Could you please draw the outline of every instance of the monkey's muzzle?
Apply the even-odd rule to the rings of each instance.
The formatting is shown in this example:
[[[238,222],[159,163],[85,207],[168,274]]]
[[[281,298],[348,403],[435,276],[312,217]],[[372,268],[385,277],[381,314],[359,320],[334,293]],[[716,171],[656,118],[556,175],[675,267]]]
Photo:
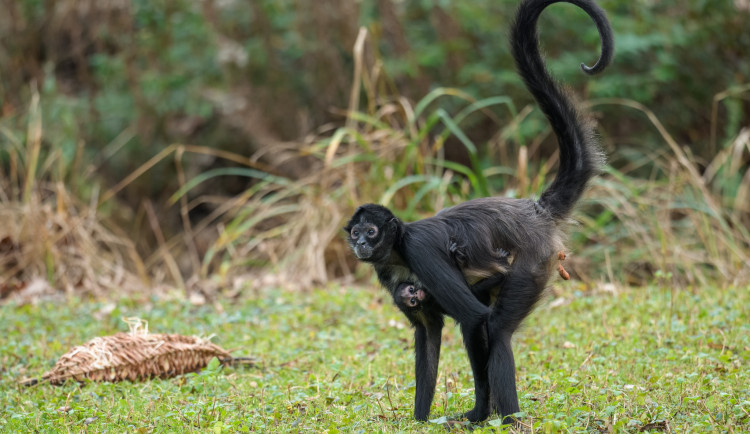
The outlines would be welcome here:
[[[366,245],[356,245],[352,247],[355,254],[359,260],[366,260],[372,257],[374,249],[370,246]]]

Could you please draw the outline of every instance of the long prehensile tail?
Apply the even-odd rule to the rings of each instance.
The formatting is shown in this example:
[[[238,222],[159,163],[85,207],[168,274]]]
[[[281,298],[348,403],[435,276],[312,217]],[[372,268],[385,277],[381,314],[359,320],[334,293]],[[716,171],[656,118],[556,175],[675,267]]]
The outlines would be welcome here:
[[[603,10],[593,0],[524,0],[519,7],[511,32],[511,48],[519,73],[530,91],[549,121],[558,141],[560,152],[560,161],[558,173],[550,186],[543,192],[538,203],[556,219],[563,219],[567,217],[584,191],[589,180],[599,172],[604,163],[604,157],[594,138],[593,126],[576,107],[572,100],[550,75],[540,54],[537,27],[538,18],[544,9],[553,3],[564,2],[573,4],[584,10],[595,22],[601,38],[601,52],[599,60],[593,67],[581,66],[586,74],[595,74],[604,69],[611,61],[614,47],[611,28]]]

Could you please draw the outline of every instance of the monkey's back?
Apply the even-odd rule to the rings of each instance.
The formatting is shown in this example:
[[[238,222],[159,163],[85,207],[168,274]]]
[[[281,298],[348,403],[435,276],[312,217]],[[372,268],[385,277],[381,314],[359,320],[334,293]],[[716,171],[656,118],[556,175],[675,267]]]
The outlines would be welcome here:
[[[537,268],[541,266],[545,274],[560,251],[564,250],[564,232],[556,220],[533,200],[496,197],[490,197],[471,200],[440,211],[433,217],[414,223],[433,221],[428,224],[443,226],[449,244],[453,244],[465,254],[465,268],[490,271],[495,270],[500,256],[499,249],[503,249],[511,254],[510,262],[513,269],[521,261],[525,267]]]

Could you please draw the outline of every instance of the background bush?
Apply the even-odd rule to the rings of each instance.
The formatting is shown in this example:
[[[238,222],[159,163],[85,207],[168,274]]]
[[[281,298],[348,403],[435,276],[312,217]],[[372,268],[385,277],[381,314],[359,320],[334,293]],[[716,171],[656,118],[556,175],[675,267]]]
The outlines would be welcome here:
[[[8,13],[0,18],[0,100],[3,127],[1,161],[4,173],[12,173],[14,143],[26,144],[31,98],[38,92],[43,121],[41,156],[55,155],[57,163],[42,172],[41,179],[62,180],[81,200],[89,201],[99,185],[107,189],[141,168],[146,160],[177,142],[255,157],[266,173],[297,181],[324,167],[320,159],[338,127],[344,126],[353,88],[363,101],[354,108],[374,117],[391,101],[426,102],[432,114],[441,109],[454,116],[470,98],[477,102],[502,95],[515,102],[515,112],[495,103],[466,117],[460,129],[477,148],[474,153],[457,134],[447,134],[439,157],[477,170],[499,164],[511,171],[517,168],[522,144],[536,180],[510,182],[506,176],[489,180],[492,192],[512,195],[538,192],[543,184],[545,166],[554,149],[542,117],[535,111],[527,116],[520,112],[532,101],[515,74],[506,35],[517,0],[446,1],[424,0],[414,2],[327,0],[187,1],[101,0],[3,1]],[[543,15],[540,27],[547,60],[555,74],[595,107],[614,173],[632,178],[624,198],[661,184],[664,197],[674,197],[674,172],[670,175],[675,149],[664,137],[664,131],[690,162],[695,190],[686,195],[712,194],[730,216],[719,216],[728,235],[748,224],[748,148],[740,139],[749,122],[750,44],[750,4],[745,0],[719,2],[670,0],[629,2],[602,0],[615,28],[617,50],[614,64],[601,76],[587,80],[576,65],[595,62],[599,35],[584,13],[571,6],[556,5]],[[130,232],[142,252],[151,252],[160,239],[147,223],[150,206],[168,237],[182,232],[187,218],[195,223],[217,209],[217,200],[195,204],[182,214],[168,199],[188,178],[236,164],[209,152],[185,158],[184,167],[163,160],[116,192],[117,204],[103,203],[100,210]],[[235,196],[258,184],[258,176],[231,170],[193,187],[187,196]],[[619,206],[590,225],[579,246],[601,243],[591,234],[598,231],[618,232]],[[370,31],[362,57],[363,75],[355,81],[355,41],[361,25]],[[360,139],[381,127],[393,128],[396,134],[408,121],[392,117],[382,126],[368,121]],[[639,110],[626,109],[616,98],[647,107],[664,126],[662,132]],[[446,130],[423,128],[424,135],[411,142],[421,156],[431,137]],[[465,98],[422,99],[443,86],[462,92]],[[391,179],[370,173],[368,181],[394,181],[422,170],[422,162]],[[644,247],[626,230],[609,242],[627,240],[636,247]],[[471,186],[454,194],[456,201],[479,193]],[[430,212],[429,195],[409,209]],[[405,155],[393,152],[376,155],[391,162]],[[324,190],[307,191],[307,195],[336,195]],[[653,255],[650,245],[632,256]],[[200,261],[211,248],[198,246]],[[356,199],[350,195],[343,208]],[[605,259],[592,253],[596,263]]]

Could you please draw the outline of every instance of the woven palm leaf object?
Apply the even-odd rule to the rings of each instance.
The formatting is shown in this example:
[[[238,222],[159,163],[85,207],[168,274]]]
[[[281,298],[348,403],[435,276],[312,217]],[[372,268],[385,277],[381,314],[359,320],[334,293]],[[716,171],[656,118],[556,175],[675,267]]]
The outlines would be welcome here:
[[[129,333],[118,333],[111,336],[97,337],[82,345],[74,347],[60,358],[52,369],[43,375],[40,379],[58,386],[69,379],[79,381],[87,380],[116,382],[124,380],[141,381],[156,377],[163,378],[171,377],[199,370],[205,367],[215,357],[225,363],[233,360],[229,352],[205,339],[177,334],[152,334],[142,330],[133,330]],[[32,385],[38,383],[37,379],[22,380],[23,385]]]

